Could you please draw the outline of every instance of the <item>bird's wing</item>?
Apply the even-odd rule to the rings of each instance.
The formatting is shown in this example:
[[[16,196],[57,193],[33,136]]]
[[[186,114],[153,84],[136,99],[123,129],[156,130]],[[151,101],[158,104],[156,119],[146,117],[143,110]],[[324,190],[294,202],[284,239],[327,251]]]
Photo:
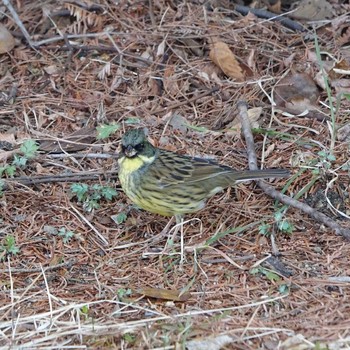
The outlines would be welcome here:
[[[217,179],[221,176],[225,177],[225,174],[232,173],[232,169],[226,166],[222,166],[210,160],[193,157],[180,156],[171,152],[164,151],[162,150],[156,160],[152,165],[153,168],[156,174],[156,180],[159,186],[163,188],[182,183],[191,184],[212,179]]]

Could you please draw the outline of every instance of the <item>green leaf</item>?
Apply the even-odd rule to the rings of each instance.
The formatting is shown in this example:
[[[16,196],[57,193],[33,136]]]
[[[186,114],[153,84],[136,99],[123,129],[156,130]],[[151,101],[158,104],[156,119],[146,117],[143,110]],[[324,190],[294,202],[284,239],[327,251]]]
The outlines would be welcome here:
[[[86,212],[90,212],[94,209],[96,209],[100,208],[100,204],[95,200],[90,199],[84,203],[83,206],[84,210],[88,211]]]
[[[329,161],[335,161],[336,159],[337,158],[333,155],[335,154],[329,153],[327,158],[328,158]]]
[[[188,124],[186,124],[187,127],[196,131],[201,132],[208,132],[211,131],[207,128],[202,126],[196,126]]]
[[[74,236],[74,232],[72,231],[67,231],[65,227],[61,227],[58,231],[58,235],[62,237],[64,243],[68,243],[73,236]]]
[[[278,225],[279,230],[283,231],[281,232],[292,233],[294,229],[294,226],[289,222],[290,221],[284,220],[278,223]]]
[[[114,197],[118,195],[118,191],[111,187],[103,187],[101,190],[102,196],[107,200],[112,200],[113,198]]]
[[[28,158],[22,156],[14,155],[14,159],[12,163],[13,165],[14,166],[22,168],[26,166]]]
[[[13,177],[15,173],[16,169],[17,168],[13,165],[9,165],[5,167],[5,172],[9,177]]]
[[[89,311],[89,306],[87,305],[85,305],[80,308],[80,313],[86,316],[87,316]]]
[[[75,183],[71,185],[71,189],[72,193],[73,193],[77,196],[78,200],[78,201],[83,202],[85,199],[88,192],[88,185],[86,184]]]
[[[107,138],[120,128],[120,124],[102,124],[96,128],[97,132],[97,139],[105,139]]]
[[[14,244],[16,244],[15,237],[11,235],[7,236],[3,239],[3,245],[0,246],[0,252],[2,251],[6,251],[8,255],[9,254],[15,255],[21,250]]]
[[[284,284],[283,284],[281,285],[280,285],[278,289],[281,294],[287,294],[289,292],[289,288],[288,285]]]
[[[271,282],[278,281],[281,279],[280,276],[273,272],[268,270],[265,270],[263,273]]]
[[[259,233],[265,236],[268,236],[270,233],[269,229],[270,231],[271,225],[269,224],[265,224],[265,223],[259,226]]]
[[[116,215],[111,216],[111,219],[119,225],[120,224],[121,224],[126,221],[127,217],[126,213],[122,212]]]
[[[39,147],[36,143],[35,141],[30,139],[30,140],[23,141],[25,142],[21,145],[20,149],[21,151],[25,156],[25,157],[29,158],[29,159],[34,157]]]
[[[282,220],[283,216],[283,214],[279,211],[277,211],[274,216],[275,217],[275,221],[278,222],[280,222]]]
[[[320,157],[325,158],[327,157],[327,155],[326,151],[322,150],[324,151],[320,151],[317,153]]]

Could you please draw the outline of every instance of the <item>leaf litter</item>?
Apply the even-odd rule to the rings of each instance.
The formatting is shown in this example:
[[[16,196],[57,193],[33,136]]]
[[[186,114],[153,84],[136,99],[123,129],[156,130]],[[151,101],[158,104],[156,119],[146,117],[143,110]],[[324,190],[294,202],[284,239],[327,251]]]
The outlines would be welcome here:
[[[93,348],[174,348],[188,343],[189,348],[290,348],[294,346],[344,348],[350,344],[349,263],[350,243],[295,209],[283,214],[295,228],[291,234],[279,232],[274,218],[278,206],[252,184],[243,184],[215,196],[184,228],[185,263],[179,266],[179,241],[170,242],[171,252],[161,253],[167,239],[152,243],[169,220],[134,208],[122,193],[87,213],[72,195],[70,183],[53,183],[11,186],[1,196],[0,267],[1,275],[0,312],[1,346],[51,348],[82,346]],[[317,87],[308,101],[324,115],[329,115],[329,100],[324,86],[316,83],[321,64],[308,53],[315,53],[315,43],[275,22],[259,19],[256,15],[240,16],[229,6],[224,11],[208,7],[197,1],[176,3],[161,1],[146,3],[100,1],[95,3],[66,2],[62,5],[50,2],[24,3],[17,11],[27,30],[39,40],[49,40],[35,51],[21,42],[0,57],[1,92],[13,97],[2,99],[0,141],[19,148],[24,135],[40,143],[39,153],[17,172],[16,176],[36,177],[38,170],[46,174],[71,176],[83,172],[116,170],[115,158],[96,158],[96,152],[116,153],[123,130],[132,127],[147,127],[152,143],[183,154],[206,156],[238,169],[247,168],[245,145],[239,132],[233,132],[237,101],[246,99],[257,121],[255,137],[257,152],[265,167],[285,167],[292,170],[293,178],[285,190],[288,195],[303,193],[302,199],[320,203],[323,210],[347,227],[350,222],[330,209],[322,195],[332,179],[331,201],[339,211],[349,209],[349,151],[347,137],[349,99],[344,95],[335,96],[338,102],[337,123],[339,139],[332,150],[332,158],[327,153],[331,143],[328,122],[316,118],[285,116],[277,110],[272,116],[273,95],[286,73],[294,70],[287,83],[293,84],[297,74],[305,74]],[[345,21],[322,25],[316,32],[322,51],[346,60]],[[277,260],[291,272],[290,276],[278,275],[278,265],[264,264],[276,247],[279,253]],[[96,184],[121,189],[117,181],[103,177],[95,181],[86,181],[90,187]],[[212,38],[217,38],[226,55],[210,58]],[[6,17],[3,21],[9,33],[19,31],[13,22]],[[273,181],[280,191],[289,179]],[[1,167],[9,163],[11,154],[1,157]],[[48,41],[66,32],[68,39]],[[338,71],[336,78],[348,80],[348,76]],[[96,139],[98,125],[105,139]],[[263,227],[270,228],[270,235],[262,236]],[[346,4],[341,8],[332,3],[335,11],[346,10]],[[288,96],[290,105],[301,99]],[[247,75],[244,66],[255,70]]]

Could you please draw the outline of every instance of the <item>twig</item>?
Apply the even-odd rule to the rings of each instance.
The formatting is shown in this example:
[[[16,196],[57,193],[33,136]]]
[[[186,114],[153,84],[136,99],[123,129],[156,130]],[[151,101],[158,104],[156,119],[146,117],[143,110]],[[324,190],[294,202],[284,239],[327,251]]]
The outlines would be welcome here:
[[[1,268],[0,273],[33,273],[42,271],[42,267],[38,267],[40,268],[26,269],[15,268],[7,269],[2,269]],[[76,260],[74,259],[63,263],[51,266],[48,266],[43,268],[45,272],[58,269],[65,267],[69,269],[76,263]]]
[[[80,210],[76,209],[73,205],[70,205],[73,210],[81,220],[87,224],[96,234],[100,239],[105,247],[109,245],[109,243],[105,237],[95,228],[83,214],[78,211]],[[100,246],[102,250],[104,250],[103,247]]]
[[[115,171],[97,172],[90,173],[86,172],[82,172],[70,174],[54,175],[47,175],[35,176],[29,177],[25,176],[9,179],[1,179],[4,183],[1,190],[7,190],[11,187],[19,184],[27,186],[31,186],[42,183],[70,182],[85,180],[95,180],[101,177],[108,179],[115,179],[118,177],[116,169]]]
[[[261,180],[257,182],[259,187],[268,195],[286,205],[296,208],[310,216],[317,221],[334,230],[338,234],[350,240],[350,230],[341,226],[336,222],[324,214],[319,212],[305,203],[300,202],[277,191],[271,186]],[[237,104],[242,126],[242,131],[246,140],[249,168],[250,170],[254,170],[258,169],[253,137],[248,117],[247,108],[247,104],[245,101],[241,101]]]
[[[277,15],[274,13],[261,9],[257,9],[241,5],[235,5],[235,10],[240,13],[244,15],[246,15],[250,12],[254,14],[255,16],[273,21],[277,21],[281,23],[285,27],[294,31],[305,31],[305,28],[300,24],[288,18],[282,17],[286,14],[281,15]]]
[[[58,153],[56,154],[48,154],[47,153],[46,158],[55,159],[74,158],[94,159],[117,159],[121,155],[114,153],[115,154],[101,153]]]
[[[154,11],[153,0],[149,0],[149,14],[151,22],[153,27],[156,27],[156,22],[154,14]]]
[[[35,47],[34,43],[31,38],[29,34],[23,24],[17,13],[12,5],[9,0],[2,0],[3,3],[7,8],[11,14],[13,18],[14,21],[20,29],[27,41],[29,45],[33,48]]]

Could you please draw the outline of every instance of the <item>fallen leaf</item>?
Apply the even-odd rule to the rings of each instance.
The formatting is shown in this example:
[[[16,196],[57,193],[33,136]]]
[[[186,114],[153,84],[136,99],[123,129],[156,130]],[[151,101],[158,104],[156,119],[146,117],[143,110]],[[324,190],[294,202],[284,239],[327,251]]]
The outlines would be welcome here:
[[[228,45],[223,42],[216,42],[212,44],[209,55],[210,59],[218,66],[219,66],[224,73],[228,76],[238,81],[245,81],[245,74],[240,64],[228,46]]]
[[[250,124],[252,128],[258,128],[260,124],[258,122],[262,114],[262,107],[255,107],[257,108],[252,108],[248,110],[248,117]],[[241,132],[241,125],[240,118],[236,117],[228,126],[229,130],[227,131],[227,135],[234,136],[238,136]]]
[[[96,129],[87,127],[86,128],[82,128],[65,137],[64,140],[41,140],[39,148],[41,151],[54,152],[60,152],[64,151],[69,152],[74,152],[83,150],[90,146],[96,139]]]
[[[12,50],[14,48],[15,44],[15,40],[11,33],[9,32],[5,26],[0,23],[0,54],[5,53]]]
[[[0,150],[0,160],[1,162],[5,162],[9,159],[13,157],[13,155],[17,153],[17,151],[16,150],[6,151]]]
[[[268,4],[268,8],[270,11],[278,14],[281,13],[281,0],[278,0],[274,1],[269,1]]]
[[[144,287],[146,288],[139,288],[134,291],[147,297],[149,297],[159,299],[169,300],[176,301],[186,301],[191,297],[191,293],[182,293],[181,291],[158,288]]]
[[[177,130],[183,133],[185,133],[186,132],[188,128],[188,124],[189,124],[186,118],[175,112],[175,113],[170,112],[170,113],[167,114],[161,119],[169,125],[175,130]]]
[[[350,142],[350,123],[349,123],[347,124],[346,124],[337,130],[337,137],[339,141],[344,141],[349,140]]]
[[[232,343],[236,340],[234,338],[228,335],[223,334],[215,337],[213,337],[202,339],[188,341],[186,344],[186,349],[191,350],[218,350],[222,349],[231,343]]]
[[[310,21],[316,21],[321,20],[328,19],[333,17],[333,8],[331,4],[326,0],[301,0],[296,10],[290,13],[290,17],[298,19],[304,19]]]
[[[274,89],[274,101],[277,108],[292,115],[306,115],[312,110],[317,110],[316,106],[319,96],[318,88],[312,78],[307,73],[292,73],[281,80]]]
[[[12,131],[10,134],[10,132],[8,133],[0,133],[0,142],[4,142],[8,143],[12,145],[17,144],[15,137],[15,135]]]

